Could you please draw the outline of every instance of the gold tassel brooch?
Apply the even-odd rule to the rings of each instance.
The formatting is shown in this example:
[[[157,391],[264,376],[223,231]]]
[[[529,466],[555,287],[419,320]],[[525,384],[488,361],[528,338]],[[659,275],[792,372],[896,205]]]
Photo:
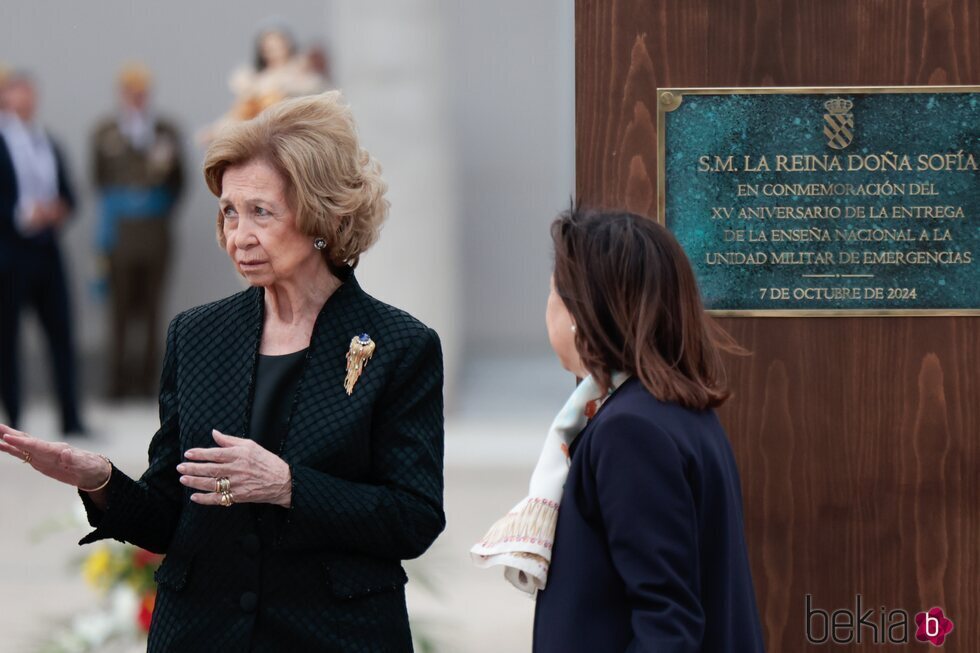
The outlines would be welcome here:
[[[367,363],[372,357],[376,347],[374,342],[367,333],[363,333],[353,337],[350,343],[349,351],[346,356],[347,363],[344,387],[349,397],[352,394],[354,386],[360,377]]]

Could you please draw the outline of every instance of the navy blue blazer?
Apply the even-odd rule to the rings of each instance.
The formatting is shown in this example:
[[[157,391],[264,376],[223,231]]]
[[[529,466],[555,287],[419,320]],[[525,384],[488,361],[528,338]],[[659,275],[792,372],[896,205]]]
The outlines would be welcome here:
[[[655,399],[637,379],[629,379],[609,398],[572,445],[569,475],[564,488],[547,588],[538,593],[534,629],[534,653],[753,653],[765,650],[745,544],[739,475],[726,434],[713,411],[698,412]]]

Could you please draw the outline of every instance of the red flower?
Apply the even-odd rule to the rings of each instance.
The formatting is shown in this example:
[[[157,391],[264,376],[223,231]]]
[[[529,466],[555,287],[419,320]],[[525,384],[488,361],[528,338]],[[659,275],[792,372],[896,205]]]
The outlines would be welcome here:
[[[947,635],[953,630],[954,626],[952,621],[945,617],[943,610],[939,607],[934,607],[926,612],[921,612],[915,615],[915,622],[917,626],[917,630],[915,636],[918,641],[923,642],[928,642],[935,646],[942,646]]]
[[[158,562],[162,559],[162,556],[150,552],[143,549],[137,548],[134,553],[133,558],[133,565],[135,569],[140,569]]]
[[[140,608],[137,617],[138,623],[143,632],[148,632],[150,627],[153,612],[155,605],[156,592],[150,592],[145,594],[140,604]]]

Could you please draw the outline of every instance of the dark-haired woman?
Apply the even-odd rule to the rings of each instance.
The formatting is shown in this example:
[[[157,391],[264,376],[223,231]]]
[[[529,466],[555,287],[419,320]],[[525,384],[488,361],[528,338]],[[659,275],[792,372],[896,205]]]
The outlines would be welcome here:
[[[745,543],[739,477],[727,437],[712,409],[727,398],[720,351],[735,349],[734,343],[704,313],[692,269],[677,241],[656,222],[634,215],[573,212],[562,216],[551,226],[556,258],[546,316],[550,341],[563,366],[582,380],[556,419],[532,478],[530,495],[497,523],[473,552],[479,565],[502,565],[509,581],[537,596],[534,635],[535,653],[756,653],[764,649]]]

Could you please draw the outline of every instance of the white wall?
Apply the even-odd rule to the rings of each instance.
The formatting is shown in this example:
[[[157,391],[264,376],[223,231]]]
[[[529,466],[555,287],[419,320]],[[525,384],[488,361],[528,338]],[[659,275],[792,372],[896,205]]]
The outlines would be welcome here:
[[[453,11],[451,85],[458,139],[462,237],[467,349],[487,355],[512,355],[548,351],[543,317],[551,267],[551,244],[548,227],[558,211],[565,209],[574,190],[574,19],[572,0],[495,0],[491,2],[450,2]]]

